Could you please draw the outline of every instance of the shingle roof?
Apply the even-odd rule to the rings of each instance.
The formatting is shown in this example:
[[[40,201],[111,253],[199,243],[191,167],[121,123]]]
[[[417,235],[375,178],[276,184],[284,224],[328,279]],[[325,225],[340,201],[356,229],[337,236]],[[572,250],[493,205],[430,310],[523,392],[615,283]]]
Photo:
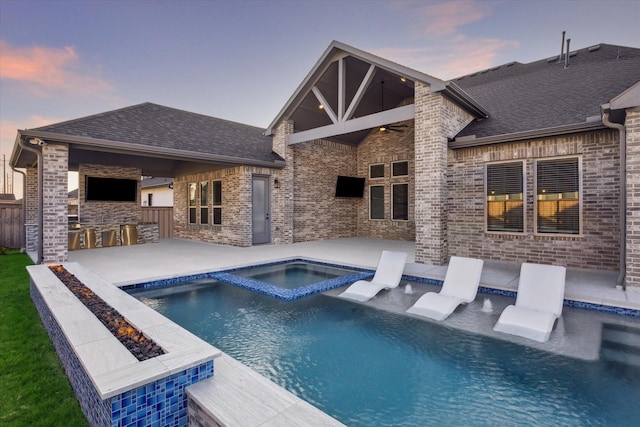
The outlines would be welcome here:
[[[164,148],[184,150],[198,153],[219,155],[251,160],[272,162],[282,160],[278,155],[272,152],[271,138],[264,136],[264,129],[239,123],[150,103],[145,103],[120,109],[46,126],[31,130],[55,133],[63,135],[143,145]]]
[[[456,136],[476,136],[477,138],[584,123],[587,118],[600,115],[600,105],[607,102],[640,80],[640,49],[602,44],[571,52],[569,66],[565,70],[564,63],[557,63],[558,56],[526,64],[514,62],[452,80],[489,112],[489,119],[473,122]]]

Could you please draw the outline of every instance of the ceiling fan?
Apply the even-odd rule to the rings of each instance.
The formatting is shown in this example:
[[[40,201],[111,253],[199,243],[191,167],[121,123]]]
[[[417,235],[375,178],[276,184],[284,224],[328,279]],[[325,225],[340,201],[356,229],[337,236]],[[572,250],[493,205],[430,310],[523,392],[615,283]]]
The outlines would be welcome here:
[[[398,125],[388,124],[386,125],[382,125],[379,127],[379,131],[382,132],[386,132],[390,131],[397,132],[403,132],[403,128],[407,128],[407,125]],[[385,81],[383,79],[380,83],[381,89],[381,111],[384,111],[384,85]]]

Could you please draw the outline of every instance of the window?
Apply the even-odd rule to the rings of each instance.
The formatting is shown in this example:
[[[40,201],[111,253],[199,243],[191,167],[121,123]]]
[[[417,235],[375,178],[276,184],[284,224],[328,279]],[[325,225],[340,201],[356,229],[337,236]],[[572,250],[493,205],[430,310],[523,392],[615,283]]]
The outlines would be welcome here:
[[[209,224],[208,205],[208,181],[200,182],[200,224]]]
[[[147,194],[147,206],[151,207],[152,205],[153,194],[152,193],[148,193],[150,194]]]
[[[370,186],[370,219],[384,219],[384,207],[385,203],[384,196],[384,186],[381,185],[377,186]]]
[[[523,162],[517,162],[490,164],[486,165],[486,217],[487,231],[502,232],[514,232],[519,233],[524,232],[524,185]]]
[[[580,234],[580,159],[575,157],[536,161],[536,217],[536,232],[541,233],[570,234]]]
[[[197,224],[196,199],[196,183],[188,183],[188,224]]]
[[[392,185],[392,220],[408,220],[408,184],[404,183],[405,184],[396,184]]]
[[[217,225],[222,224],[221,210],[222,200],[222,182],[218,180],[212,182],[212,195],[213,217],[213,224]]]
[[[408,176],[408,161],[402,161],[398,162],[393,162],[392,165],[392,176],[396,177],[401,176]]]
[[[383,178],[385,175],[384,164],[372,164],[371,166],[370,164],[370,169],[369,178],[373,179],[378,178]]]

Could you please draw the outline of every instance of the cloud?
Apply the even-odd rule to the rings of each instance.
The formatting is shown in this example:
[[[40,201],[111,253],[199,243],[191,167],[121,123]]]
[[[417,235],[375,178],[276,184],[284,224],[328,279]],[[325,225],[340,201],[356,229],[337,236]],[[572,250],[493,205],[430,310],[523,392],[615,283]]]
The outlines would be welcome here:
[[[457,0],[436,4],[432,4],[420,7],[417,11],[417,16],[424,24],[424,30],[428,35],[440,37],[456,34],[458,30],[458,27],[481,20],[490,14],[490,10],[487,9],[478,2],[471,0]]]
[[[83,65],[78,54],[73,47],[54,48],[37,46],[22,48],[13,47],[7,42],[0,40],[0,78],[24,84],[30,92],[43,96],[48,95],[52,92],[61,91],[76,95],[87,95],[99,97],[109,97],[114,87],[108,82],[99,78],[87,75],[82,71]]]
[[[412,15],[409,25],[414,38],[413,45],[418,47],[390,47],[378,49],[371,52],[382,57],[416,69],[438,78],[446,80],[495,66],[504,51],[520,46],[517,41],[491,38],[468,37],[464,32],[465,25],[484,21],[492,16],[491,3],[472,0],[455,0],[438,3],[407,2],[399,4]]]

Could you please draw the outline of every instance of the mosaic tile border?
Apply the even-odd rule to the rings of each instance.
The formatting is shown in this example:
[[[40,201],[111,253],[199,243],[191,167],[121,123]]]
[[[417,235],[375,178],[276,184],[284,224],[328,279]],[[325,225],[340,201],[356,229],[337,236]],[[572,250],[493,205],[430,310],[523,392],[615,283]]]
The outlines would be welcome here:
[[[580,301],[565,299],[563,305],[563,306],[601,312],[619,315],[635,317],[640,317],[640,310],[612,306],[608,305],[584,302]],[[477,291],[480,293],[502,296],[515,299],[517,295],[517,291],[498,289],[480,286]],[[442,286],[443,282],[442,280],[438,280],[413,276],[403,275],[403,279],[405,280],[434,285]]]
[[[186,387],[199,381],[212,377],[214,373],[214,362],[211,360],[133,389],[107,399],[101,399],[92,382],[47,305],[38,289],[32,282],[30,286],[31,297],[75,393],[82,410],[90,425],[109,427],[182,427],[188,425],[188,407]]]
[[[176,278],[166,279],[121,287],[125,291],[141,289],[150,289],[158,287],[171,286],[195,280],[212,279],[286,301],[290,301],[311,295],[323,292],[352,283],[358,280],[365,280],[373,277],[373,271],[356,267],[345,266],[299,258],[293,258],[261,264],[234,268],[220,271],[190,275]],[[258,267],[265,267],[281,265],[296,262],[302,262],[316,265],[355,271],[355,273],[292,289],[286,289],[253,279],[246,278],[232,273]]]
[[[366,280],[373,276],[374,271],[356,267],[346,266],[301,258],[292,258],[256,265],[238,267],[217,272],[210,272],[123,286],[122,289],[126,291],[137,289],[149,289],[164,286],[172,286],[194,280],[207,279],[215,279],[236,286],[277,298],[288,301],[323,292],[361,280]],[[238,276],[231,273],[251,268],[272,266],[295,262],[302,262],[324,266],[345,269],[362,272],[333,279],[294,289],[285,289],[263,282]],[[640,317],[640,310],[565,299],[564,306],[634,317]],[[486,294],[497,295],[516,299],[517,291],[498,289],[480,286],[478,292]],[[428,278],[409,275],[402,275],[403,280],[439,286],[443,284],[442,280]]]

